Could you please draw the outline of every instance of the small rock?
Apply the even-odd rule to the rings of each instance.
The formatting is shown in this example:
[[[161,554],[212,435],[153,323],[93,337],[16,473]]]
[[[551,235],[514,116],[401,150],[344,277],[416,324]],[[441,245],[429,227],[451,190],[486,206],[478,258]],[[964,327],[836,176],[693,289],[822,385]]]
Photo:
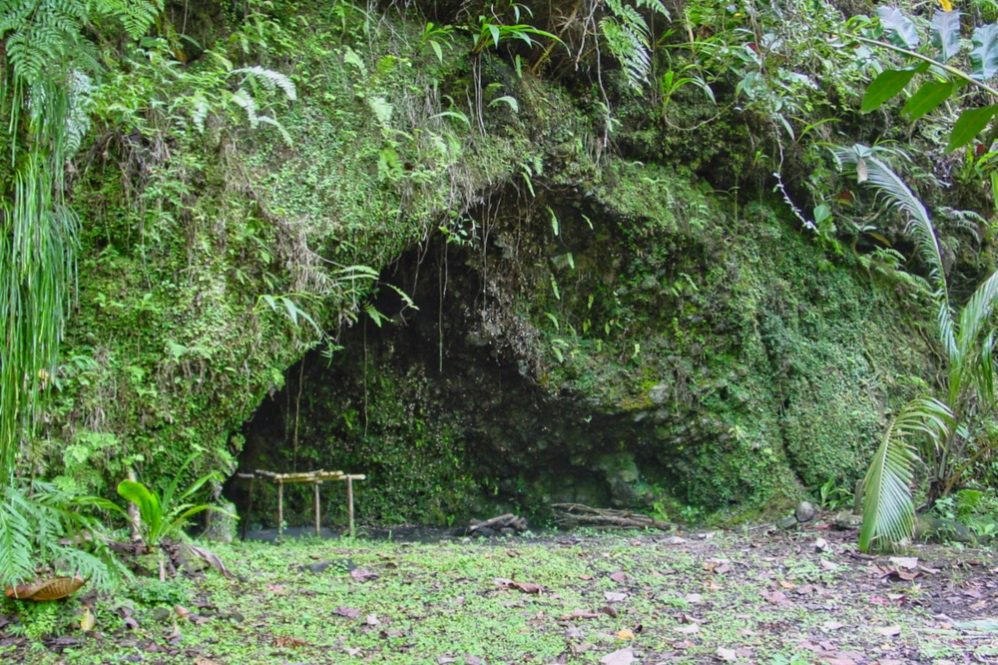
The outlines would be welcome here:
[[[846,510],[836,513],[830,521],[831,526],[836,530],[847,531],[857,529],[862,525],[862,516],[851,511]]]
[[[163,623],[172,617],[172,613],[169,609],[160,606],[153,609],[151,614],[153,619],[156,623]]]
[[[817,538],[814,543],[815,551],[819,553],[824,552],[829,549],[829,545],[828,541],[823,538]]]
[[[797,506],[795,510],[795,517],[798,523],[805,523],[811,521],[816,516],[817,511],[813,504],[807,501],[801,501]]]
[[[790,515],[780,519],[776,522],[776,526],[781,529],[785,529],[786,530],[794,528],[798,523],[798,521],[794,515]]]

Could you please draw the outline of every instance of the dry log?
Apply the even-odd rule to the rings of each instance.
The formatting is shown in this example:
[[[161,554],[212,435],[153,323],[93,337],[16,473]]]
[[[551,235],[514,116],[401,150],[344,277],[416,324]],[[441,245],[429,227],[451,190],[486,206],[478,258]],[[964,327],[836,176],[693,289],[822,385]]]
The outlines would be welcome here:
[[[551,505],[554,512],[555,521],[559,526],[572,527],[579,527],[584,526],[602,528],[628,528],[669,530],[671,526],[667,523],[656,520],[646,515],[625,510],[603,509],[572,503],[560,503]]]
[[[527,523],[526,519],[515,515],[511,513],[507,513],[482,521],[473,521],[467,531],[469,535],[478,534],[488,534],[506,529],[510,529],[517,532],[523,532],[527,530]]]

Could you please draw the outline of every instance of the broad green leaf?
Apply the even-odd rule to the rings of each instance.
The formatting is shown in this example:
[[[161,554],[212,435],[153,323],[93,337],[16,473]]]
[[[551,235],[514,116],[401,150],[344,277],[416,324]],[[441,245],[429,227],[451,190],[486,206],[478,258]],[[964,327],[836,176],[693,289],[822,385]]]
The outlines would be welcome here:
[[[989,106],[975,109],[970,109],[961,113],[952,130],[946,150],[951,151],[964,146],[971,142],[980,132],[986,128],[998,110],[998,103]]]
[[[940,50],[940,60],[944,62],[959,52],[960,48],[960,13],[957,9],[949,12],[936,11],[931,22],[933,42]]]
[[[974,79],[985,81],[991,79],[998,71],[998,24],[993,23],[976,27],[972,36],[973,48],[970,55]]]
[[[881,24],[889,40],[896,45],[904,48],[913,49],[917,48],[920,42],[914,23],[903,14],[899,9],[892,7],[880,7],[877,11]]]
[[[915,70],[886,70],[876,77],[867,89],[862,100],[861,111],[865,113],[872,111],[878,108],[888,100],[900,93],[911,80],[915,74]]]
[[[911,121],[917,120],[934,110],[948,99],[958,87],[951,81],[931,81],[922,85],[908,100],[900,112]]]
[[[120,496],[138,507],[141,519],[148,532],[157,534],[163,518],[163,513],[159,498],[140,482],[129,480],[123,480],[117,487],[117,491]],[[146,543],[152,545],[157,543]]]

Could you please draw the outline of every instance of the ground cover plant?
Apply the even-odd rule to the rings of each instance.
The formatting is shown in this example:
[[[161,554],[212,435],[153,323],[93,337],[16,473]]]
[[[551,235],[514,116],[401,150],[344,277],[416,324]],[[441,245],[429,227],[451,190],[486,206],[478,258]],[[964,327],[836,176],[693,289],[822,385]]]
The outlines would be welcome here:
[[[870,0],[414,0],[363,3],[349,0],[0,0],[0,589],[0,659],[28,662],[584,662],[945,663],[995,660],[995,560],[988,544],[998,531],[995,386],[998,10],[991,0],[877,3]],[[303,471],[322,467],[366,474],[356,505],[371,528],[409,522],[452,527],[474,516],[514,513],[548,524],[566,504],[579,516],[654,514],[654,524],[724,526],[729,531],[607,535],[561,533],[489,542],[348,540],[208,545],[191,539],[190,527],[231,539],[237,517],[248,532],[272,526],[274,502],[288,523],[344,517],[334,493],[247,485],[248,470]],[[863,518],[811,523],[805,497],[830,509],[863,508]],[[78,592],[66,601],[27,603],[19,592]],[[951,540],[949,551],[917,543]]]
[[[832,531],[821,521],[799,532],[760,527],[732,532],[585,534],[571,533],[487,541],[400,542],[305,539],[278,544],[250,541],[216,548],[240,579],[226,579],[212,572],[165,584],[142,582],[125,596],[85,596],[69,605],[12,616],[9,602],[0,613],[0,654],[5,661],[31,663],[367,663],[797,663],[986,663],[998,656],[994,617],[998,607],[998,565],[991,550],[917,546],[894,558],[864,556],[855,549],[855,531]]]

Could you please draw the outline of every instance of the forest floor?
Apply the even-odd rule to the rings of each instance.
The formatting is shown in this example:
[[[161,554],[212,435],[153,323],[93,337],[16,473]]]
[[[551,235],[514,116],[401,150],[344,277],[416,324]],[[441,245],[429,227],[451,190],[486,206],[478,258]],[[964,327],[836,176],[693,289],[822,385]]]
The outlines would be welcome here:
[[[45,663],[191,663],[197,665],[267,663],[558,664],[754,663],[803,664],[998,663],[998,562],[992,550],[917,545],[897,557],[872,557],[856,553],[854,532],[835,532],[819,521],[793,533],[760,528],[702,533],[587,535],[572,534],[503,540],[414,543],[356,540],[299,540],[282,543],[244,542],[212,547],[240,579],[227,579],[212,571],[163,586],[151,585],[130,600],[90,596],[77,602],[73,629],[58,637],[31,639],[20,635],[13,617],[0,615],[0,662]],[[80,628],[81,602],[93,605],[96,625],[86,634]]]

